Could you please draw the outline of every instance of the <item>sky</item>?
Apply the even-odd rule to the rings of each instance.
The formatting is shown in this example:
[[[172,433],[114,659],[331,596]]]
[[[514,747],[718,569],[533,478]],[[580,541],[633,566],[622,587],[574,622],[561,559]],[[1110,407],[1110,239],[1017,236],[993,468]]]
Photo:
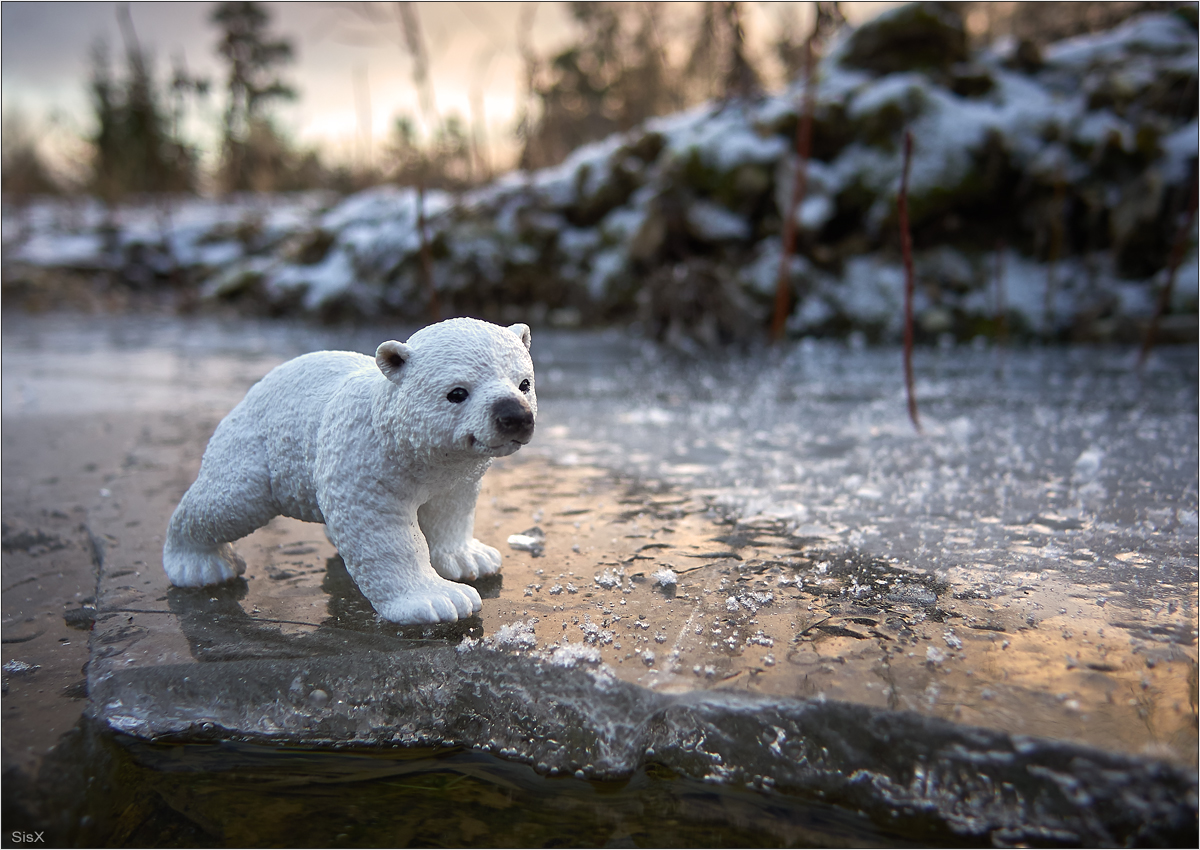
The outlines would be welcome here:
[[[291,40],[297,59],[282,75],[300,92],[298,100],[275,110],[280,126],[299,144],[319,148],[329,162],[361,164],[377,156],[399,114],[419,116],[420,110],[394,4],[310,2],[264,3],[271,17],[270,33]],[[7,2],[0,5],[0,83],[3,111],[9,127],[24,126],[55,165],[69,170],[84,161],[87,151],[81,140],[92,126],[86,88],[95,44],[104,41],[117,69],[124,52],[116,2]],[[466,121],[484,123],[493,161],[502,166],[515,155],[511,131],[524,93],[517,32],[523,15],[533,15],[529,38],[537,55],[547,57],[568,44],[576,33],[563,3],[415,3],[428,47],[437,108],[443,116],[455,111]],[[153,59],[158,80],[166,80],[173,65],[181,61],[190,72],[212,80],[212,92],[191,114],[184,135],[208,148],[213,145],[223,108],[223,68],[216,53],[217,31],[209,22],[214,3],[142,2],[129,4],[137,39]],[[784,16],[792,15],[805,27],[814,4],[743,2],[747,42],[760,50],[777,31]],[[850,22],[859,23],[894,3],[842,3]],[[687,50],[683,33],[669,29],[660,35],[671,50]],[[678,7],[672,21],[687,17]]]

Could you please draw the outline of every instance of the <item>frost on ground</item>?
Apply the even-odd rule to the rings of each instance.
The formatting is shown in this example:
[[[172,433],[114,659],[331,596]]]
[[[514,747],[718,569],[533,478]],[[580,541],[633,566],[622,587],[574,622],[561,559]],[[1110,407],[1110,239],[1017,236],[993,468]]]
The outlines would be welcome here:
[[[503,625],[492,634],[485,637],[483,641],[484,645],[494,648],[504,648],[524,650],[530,650],[536,648],[538,642],[534,630],[537,622],[536,618],[528,621],[518,622]]]
[[[596,665],[600,663],[601,657],[599,650],[587,644],[579,643],[565,643],[554,648],[547,659],[554,665],[564,667],[573,667],[582,664]]]
[[[663,568],[652,573],[651,577],[656,585],[663,587],[665,589],[677,586],[678,582],[678,575],[672,570],[668,568]]]
[[[594,578],[595,583],[600,587],[606,589],[619,588],[625,575],[624,568],[606,568],[603,572],[596,574]]]
[[[1196,117],[1178,107],[1196,86],[1197,31],[1178,13],[1143,14],[1108,32],[1051,44],[1037,68],[1022,67],[1013,44],[1001,41],[972,55],[947,55],[918,68],[902,56],[913,7],[899,7],[836,42],[818,68],[814,119],[817,153],[809,164],[807,197],[797,213],[801,246],[788,271],[798,297],[788,326],[793,334],[898,336],[902,268],[895,254],[895,195],[902,163],[897,141],[908,128],[916,139],[910,198],[920,280],[915,303],[919,331],[926,336],[1066,335],[1096,339],[1136,336],[1136,321],[1150,315],[1187,199],[1187,182],[1198,153]],[[780,264],[780,219],[789,201],[794,165],[791,150],[801,86],[756,100],[704,104],[579,149],[560,165],[533,173],[514,173],[461,196],[429,191],[424,212],[435,251],[431,280],[444,310],[482,314],[502,303],[528,321],[571,326],[594,314],[638,319],[647,331],[684,347],[758,333],[775,290]],[[191,279],[207,300],[254,298],[279,310],[427,318],[415,191],[383,185],[341,200],[328,195],[183,199],[106,211],[92,201],[48,201],[4,209],[5,280],[21,277],[17,265],[116,271],[133,282]],[[1197,254],[1189,248],[1175,283],[1172,310],[1184,317],[1197,309]],[[944,10],[919,22],[928,38],[966,43],[960,22]],[[1062,231],[1053,248],[1046,234]],[[674,246],[691,245],[683,259]]]

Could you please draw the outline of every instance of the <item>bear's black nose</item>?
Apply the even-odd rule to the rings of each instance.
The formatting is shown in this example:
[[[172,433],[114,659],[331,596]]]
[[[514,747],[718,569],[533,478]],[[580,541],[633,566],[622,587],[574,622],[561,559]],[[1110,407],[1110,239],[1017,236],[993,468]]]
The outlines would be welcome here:
[[[492,415],[497,431],[502,435],[521,441],[527,441],[532,435],[534,428],[534,416],[528,405],[522,400],[510,397],[495,402],[492,408]]]

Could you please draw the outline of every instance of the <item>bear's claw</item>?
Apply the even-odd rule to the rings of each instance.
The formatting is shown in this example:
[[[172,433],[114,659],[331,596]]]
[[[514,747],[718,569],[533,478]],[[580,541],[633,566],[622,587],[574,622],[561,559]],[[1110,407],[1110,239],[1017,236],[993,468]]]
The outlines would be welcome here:
[[[473,539],[461,547],[452,550],[440,549],[431,552],[431,563],[438,574],[443,578],[454,581],[471,581],[500,572],[502,560],[499,550]]]

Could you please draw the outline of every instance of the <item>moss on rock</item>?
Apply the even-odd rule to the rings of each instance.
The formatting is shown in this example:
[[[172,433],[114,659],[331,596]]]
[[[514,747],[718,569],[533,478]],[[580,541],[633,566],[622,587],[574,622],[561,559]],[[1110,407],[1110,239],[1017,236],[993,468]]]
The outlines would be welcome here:
[[[842,58],[844,66],[885,74],[914,70],[934,70],[949,72],[953,65],[968,59],[968,41],[961,16],[948,4],[921,2],[904,5],[886,12],[862,26],[851,35]]]

